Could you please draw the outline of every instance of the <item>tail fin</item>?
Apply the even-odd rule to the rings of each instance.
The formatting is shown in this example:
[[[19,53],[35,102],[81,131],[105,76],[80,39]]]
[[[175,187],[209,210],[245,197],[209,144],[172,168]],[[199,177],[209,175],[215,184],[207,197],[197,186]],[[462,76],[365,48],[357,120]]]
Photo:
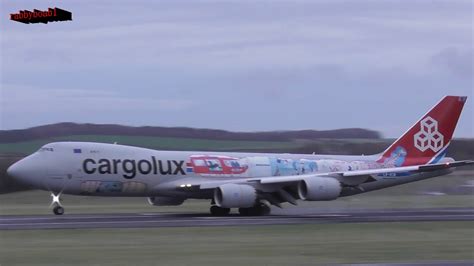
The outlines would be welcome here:
[[[402,166],[418,164],[437,163],[446,153],[446,149],[450,142],[458,120],[467,97],[453,96],[446,96],[399,138],[387,149],[382,153],[382,157],[377,161],[382,163],[391,164],[394,166]]]

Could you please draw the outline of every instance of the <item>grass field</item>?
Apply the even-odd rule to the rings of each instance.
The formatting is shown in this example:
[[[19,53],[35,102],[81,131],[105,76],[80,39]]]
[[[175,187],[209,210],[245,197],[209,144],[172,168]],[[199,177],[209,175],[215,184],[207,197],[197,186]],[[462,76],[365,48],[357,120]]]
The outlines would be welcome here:
[[[446,266],[452,261],[474,261],[474,222],[404,222],[396,223],[286,225],[231,227],[124,229],[23,230],[13,231],[0,231],[0,265],[194,265],[291,265],[322,265],[344,263],[417,262],[446,261]],[[473,171],[459,171],[454,174],[327,202],[300,202],[298,207],[284,205],[288,208],[314,208],[321,211],[330,210],[383,208],[413,208],[474,207],[474,194],[456,194],[457,188],[473,180]],[[144,198],[87,197],[63,195],[63,203],[66,208],[66,214],[99,213],[170,212],[179,213],[208,213],[208,201],[188,200],[183,206],[161,207],[150,206]],[[49,193],[44,191],[27,191],[0,195],[0,215],[19,214],[51,214]],[[447,193],[436,196],[423,194],[431,191]]]
[[[5,231],[0,231],[0,265],[189,265],[307,265],[335,263],[414,262],[431,261],[473,261],[474,235],[473,222],[421,222],[419,223],[392,223],[334,224],[269,226],[185,228],[63,230]]]

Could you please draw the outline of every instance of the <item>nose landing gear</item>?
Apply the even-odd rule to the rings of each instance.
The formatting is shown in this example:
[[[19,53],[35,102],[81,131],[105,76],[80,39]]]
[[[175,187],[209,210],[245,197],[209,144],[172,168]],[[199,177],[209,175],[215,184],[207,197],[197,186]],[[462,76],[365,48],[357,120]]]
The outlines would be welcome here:
[[[52,201],[51,205],[49,206],[53,206],[53,213],[56,215],[60,215],[64,214],[64,210],[65,211],[60,202],[60,199],[61,193],[57,194],[51,193]]]

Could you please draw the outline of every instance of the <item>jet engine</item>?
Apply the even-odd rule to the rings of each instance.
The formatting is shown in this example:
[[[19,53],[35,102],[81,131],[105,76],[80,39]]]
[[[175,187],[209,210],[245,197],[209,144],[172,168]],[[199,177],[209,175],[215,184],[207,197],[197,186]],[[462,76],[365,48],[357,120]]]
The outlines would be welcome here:
[[[186,199],[181,198],[169,197],[148,197],[148,202],[150,205],[159,206],[176,206],[181,205],[184,201]]]
[[[224,208],[246,208],[254,206],[256,202],[257,198],[257,193],[254,187],[247,185],[229,184],[225,184],[220,186],[214,190],[214,201],[217,206]]]
[[[310,201],[316,201],[333,200],[337,198],[340,194],[342,189],[340,183],[337,179],[329,177],[315,177],[311,178],[307,178],[299,182],[297,189],[300,199]]]

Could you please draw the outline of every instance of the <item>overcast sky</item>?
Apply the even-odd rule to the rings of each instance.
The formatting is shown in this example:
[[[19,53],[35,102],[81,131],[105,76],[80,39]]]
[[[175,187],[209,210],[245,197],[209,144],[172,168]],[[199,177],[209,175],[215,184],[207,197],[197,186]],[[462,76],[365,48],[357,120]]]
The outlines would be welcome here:
[[[461,137],[474,137],[473,58],[473,1],[225,1],[55,1],[19,1],[1,0],[0,12],[1,60],[0,129],[14,129],[66,121],[134,125],[202,127],[246,131],[304,129],[327,129],[357,127],[379,130],[387,137],[396,137],[401,134],[444,95],[465,95],[469,98],[454,136]],[[23,24],[9,20],[9,14],[25,9],[45,9],[56,6],[73,12],[73,21],[42,24]]]

